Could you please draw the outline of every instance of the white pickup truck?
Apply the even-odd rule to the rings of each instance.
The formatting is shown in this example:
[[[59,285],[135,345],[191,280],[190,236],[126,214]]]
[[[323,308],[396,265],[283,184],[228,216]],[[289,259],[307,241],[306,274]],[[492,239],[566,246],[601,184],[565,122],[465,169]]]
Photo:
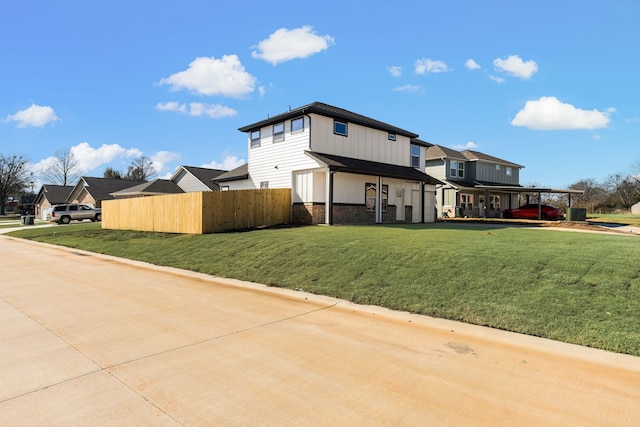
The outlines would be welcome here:
[[[69,224],[71,220],[83,221],[83,220],[88,219],[92,221],[101,221],[101,209],[82,204],[65,204],[61,205],[56,205],[52,207],[50,213],[47,217],[47,220],[61,224]]]

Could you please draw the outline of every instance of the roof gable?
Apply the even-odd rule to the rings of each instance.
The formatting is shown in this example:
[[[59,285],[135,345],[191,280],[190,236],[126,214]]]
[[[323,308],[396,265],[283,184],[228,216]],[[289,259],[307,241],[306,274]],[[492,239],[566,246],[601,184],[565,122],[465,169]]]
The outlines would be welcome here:
[[[47,184],[43,184],[35,199],[35,203],[40,203],[41,200],[47,200],[51,204],[61,204],[66,203],[67,199],[74,187],[70,186]]]
[[[97,201],[102,200],[108,200],[113,199],[112,193],[141,184],[137,181],[119,179],[88,177],[81,177],[79,181],[70,194],[68,198],[74,198],[84,189],[90,194],[93,199]]]
[[[207,187],[212,190],[218,190],[217,186],[214,182],[215,178],[227,172],[228,171],[217,169],[212,169],[200,167],[186,166],[182,165],[178,169],[171,178],[171,182],[176,180],[181,171],[185,171],[186,173],[190,174]]]

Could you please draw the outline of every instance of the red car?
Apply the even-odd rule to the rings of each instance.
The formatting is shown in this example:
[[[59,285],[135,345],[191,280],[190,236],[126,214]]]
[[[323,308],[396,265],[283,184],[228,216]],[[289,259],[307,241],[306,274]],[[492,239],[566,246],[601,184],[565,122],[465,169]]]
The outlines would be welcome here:
[[[565,213],[560,209],[551,205],[541,204],[543,205],[535,204],[527,204],[517,208],[504,210],[502,216],[507,219],[532,219],[555,220],[565,219]]]

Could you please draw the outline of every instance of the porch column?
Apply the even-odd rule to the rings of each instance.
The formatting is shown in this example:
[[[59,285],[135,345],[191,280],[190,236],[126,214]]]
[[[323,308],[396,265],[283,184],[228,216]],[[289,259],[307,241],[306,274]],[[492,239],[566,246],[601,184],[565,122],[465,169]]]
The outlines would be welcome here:
[[[489,195],[489,190],[488,188],[484,190],[484,199],[483,212],[481,212],[481,216],[482,218],[486,218],[487,205],[489,204],[490,198],[489,200],[490,194]]]
[[[325,212],[325,224],[329,225],[333,225],[333,187],[334,183],[333,176],[334,172],[327,168],[326,177],[326,189]]]
[[[383,216],[382,197],[383,190],[382,187],[382,177],[378,175],[377,180],[376,190],[375,215],[375,223],[382,223]]]

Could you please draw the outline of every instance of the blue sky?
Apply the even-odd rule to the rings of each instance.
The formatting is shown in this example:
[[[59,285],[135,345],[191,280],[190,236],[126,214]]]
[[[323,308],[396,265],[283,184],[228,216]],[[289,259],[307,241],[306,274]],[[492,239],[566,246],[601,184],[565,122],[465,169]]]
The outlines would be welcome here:
[[[638,43],[640,39],[640,2],[628,0],[594,1],[343,1],[216,2],[206,1],[29,1],[4,1],[0,6],[0,53],[2,72],[0,82],[0,154],[21,154],[29,159],[35,174],[58,149],[71,149],[80,163],[83,175],[101,176],[106,166],[124,171],[134,158],[142,154],[153,158],[160,178],[169,176],[181,165],[230,169],[247,161],[247,139],[237,128],[315,101],[325,102],[418,133],[423,140],[457,149],[469,148],[523,165],[520,184],[563,187],[589,177],[601,182],[614,173],[630,174],[640,162],[640,99]]]

